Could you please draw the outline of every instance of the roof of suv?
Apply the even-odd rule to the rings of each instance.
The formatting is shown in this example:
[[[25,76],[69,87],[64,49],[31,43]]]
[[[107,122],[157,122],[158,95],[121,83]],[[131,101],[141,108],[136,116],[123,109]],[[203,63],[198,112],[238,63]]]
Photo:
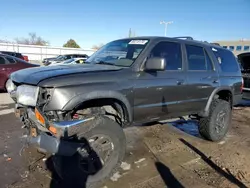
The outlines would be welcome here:
[[[138,40],[144,40],[146,39],[151,40],[155,40],[159,41],[162,40],[177,41],[181,42],[186,41],[190,42],[188,43],[198,44],[206,46],[220,48],[226,50],[228,50],[224,48],[219,45],[220,44],[210,43],[205,41],[201,41],[195,40],[191,37],[187,36],[183,37],[169,37],[153,36],[139,36],[141,37],[137,37],[123,38],[123,39]],[[182,38],[186,38],[187,39],[182,39]],[[120,40],[121,40],[121,39],[117,39]]]

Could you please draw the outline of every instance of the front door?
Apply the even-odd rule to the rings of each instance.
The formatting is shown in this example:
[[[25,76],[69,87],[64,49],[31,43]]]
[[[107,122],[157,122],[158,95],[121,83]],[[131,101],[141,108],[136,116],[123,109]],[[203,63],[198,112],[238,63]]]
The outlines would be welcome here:
[[[153,57],[158,57],[165,58],[166,62],[166,70],[164,71],[147,72],[145,71],[139,72],[135,81],[134,96],[134,113],[136,122],[143,122],[154,121],[162,119],[166,117],[176,116],[181,110],[185,106],[185,102],[187,98],[186,91],[186,74],[183,67],[182,58],[182,52],[180,43],[170,42],[161,42],[156,45],[148,56],[148,58]]]

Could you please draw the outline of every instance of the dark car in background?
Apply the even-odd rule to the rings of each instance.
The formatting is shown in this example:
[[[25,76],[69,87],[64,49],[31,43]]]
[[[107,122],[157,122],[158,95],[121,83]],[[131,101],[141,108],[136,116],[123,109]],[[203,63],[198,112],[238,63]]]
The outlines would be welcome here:
[[[59,55],[58,57],[54,58],[48,58],[43,60],[43,64],[46,66],[50,65],[51,64],[59,63],[66,60],[74,58],[86,58],[87,60],[88,56],[89,55],[83,54],[67,54],[63,55]]]
[[[18,70],[19,70],[32,67],[38,67],[39,65],[32,64],[25,61],[19,58],[16,58],[16,57],[0,53],[0,90],[5,90],[5,84],[10,74]]]
[[[28,56],[22,54],[18,52],[6,51],[0,51],[0,53],[12,56],[19,58],[26,61],[29,61]]]
[[[48,58],[44,58],[42,62],[43,64],[47,64],[47,62],[55,60],[61,56],[63,55],[59,55],[59,56]]]
[[[246,52],[248,53],[242,53],[238,55],[238,61],[240,64],[242,74],[244,82],[243,91],[243,98],[246,99],[250,99],[250,52]]]

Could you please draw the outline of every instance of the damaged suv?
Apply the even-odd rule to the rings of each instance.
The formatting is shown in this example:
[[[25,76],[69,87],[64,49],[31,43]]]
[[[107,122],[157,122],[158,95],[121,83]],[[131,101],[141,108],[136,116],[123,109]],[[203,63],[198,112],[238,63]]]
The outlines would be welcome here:
[[[81,159],[76,161],[78,167],[84,170],[94,167],[98,172],[89,172],[88,182],[97,182],[108,176],[122,160],[125,154],[126,142],[123,128],[133,125],[189,115],[198,120],[200,134],[205,138],[212,141],[222,140],[230,127],[232,106],[240,101],[242,97],[242,80],[241,71],[234,55],[229,51],[217,45],[193,40],[190,36],[186,39],[161,37],[136,37],[134,38],[120,39],[108,43],[88,58],[85,64],[69,66],[60,66],[33,68],[15,72],[10,77],[6,85],[9,93],[16,103],[15,111],[16,116],[20,118],[29,134],[28,141],[44,151],[59,156],[73,156],[78,153]],[[93,151],[97,154],[89,160],[83,160]],[[62,172],[58,166],[58,173]]]

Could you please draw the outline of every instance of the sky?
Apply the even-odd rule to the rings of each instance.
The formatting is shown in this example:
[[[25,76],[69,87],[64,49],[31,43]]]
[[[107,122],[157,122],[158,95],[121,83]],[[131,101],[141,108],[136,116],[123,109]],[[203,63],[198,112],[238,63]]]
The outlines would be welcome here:
[[[115,39],[127,37],[130,28],[135,32],[137,36],[164,36],[164,25],[160,25],[160,20],[169,21],[173,21],[173,24],[169,25],[167,31],[167,36],[171,37],[178,36],[191,36],[196,39],[201,40],[213,41],[218,40],[239,40],[243,38],[250,39],[250,0],[7,0],[1,0],[0,29],[0,39],[11,40],[18,37],[27,37],[29,32],[34,32],[39,36],[49,41],[51,46],[62,46],[68,39],[72,38],[83,48],[91,48],[94,44],[106,43]]]

